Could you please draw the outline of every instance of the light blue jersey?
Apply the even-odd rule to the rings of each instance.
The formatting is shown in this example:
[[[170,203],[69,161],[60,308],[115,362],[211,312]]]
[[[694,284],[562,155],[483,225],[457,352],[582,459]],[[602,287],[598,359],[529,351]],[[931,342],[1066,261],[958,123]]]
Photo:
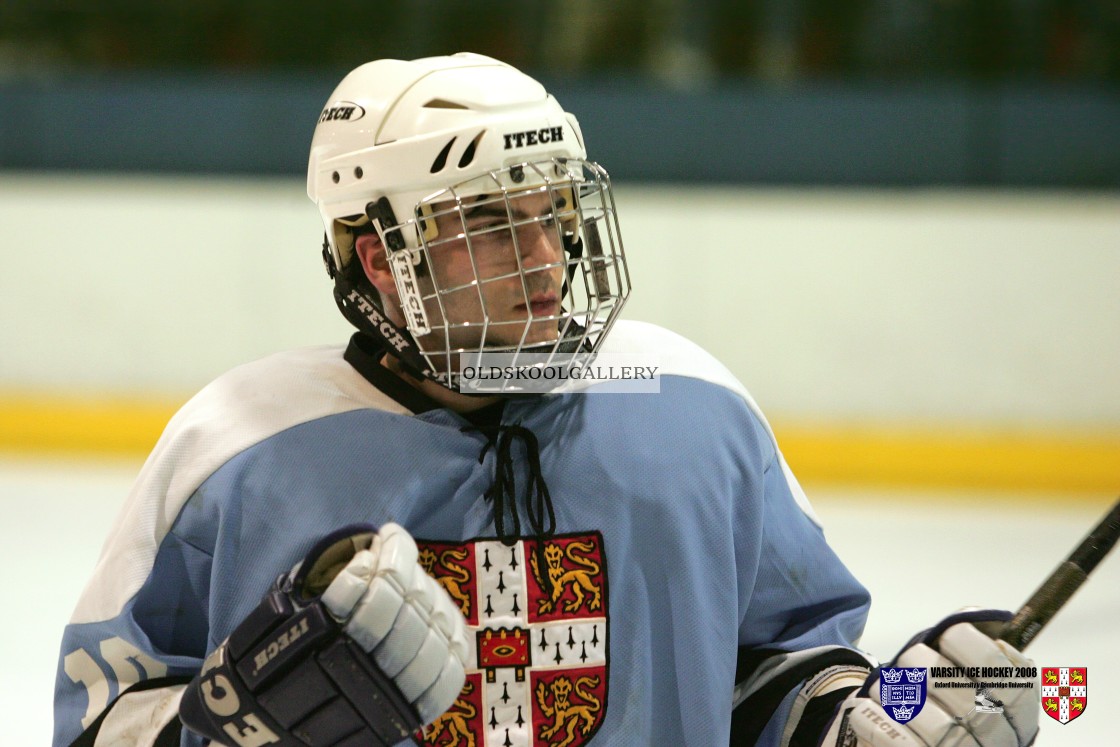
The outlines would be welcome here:
[[[659,394],[550,395],[507,401],[499,423],[529,429],[539,442],[539,475],[533,473],[526,443],[516,441],[508,452],[517,488],[504,507],[502,542],[495,524],[495,500],[487,498],[501,451],[491,443],[496,431],[360,375],[376,362],[358,347],[315,348],[285,353],[236,369],[204,389],[175,417],[149,458],[63,638],[56,688],[55,746],[97,733],[97,744],[179,744],[176,708],[183,686],[269,589],[322,536],[346,524],[398,522],[417,538],[423,563],[464,611],[472,636],[467,685],[453,707],[423,735],[432,745],[718,745],[729,740],[737,663],[769,661],[749,687],[771,709],[753,714],[761,744],[778,745],[797,684],[780,679],[782,661],[799,662],[797,652],[851,649],[861,632],[870,600],[827,545],[764,420],[740,384],[696,347],[657,327],[620,323],[612,339],[664,353]],[[522,494],[535,476],[545,482],[555,517],[555,532],[534,532]],[[184,732],[182,745],[203,743]],[[521,530],[511,531],[515,507]]]

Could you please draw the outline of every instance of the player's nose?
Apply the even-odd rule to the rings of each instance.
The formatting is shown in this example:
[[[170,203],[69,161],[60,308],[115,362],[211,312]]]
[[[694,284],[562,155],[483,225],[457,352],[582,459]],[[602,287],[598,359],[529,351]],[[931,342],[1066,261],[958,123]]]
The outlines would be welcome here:
[[[537,223],[525,227],[518,237],[518,246],[521,256],[522,265],[527,268],[537,268],[558,263],[562,254],[561,240],[556,231],[551,227]]]

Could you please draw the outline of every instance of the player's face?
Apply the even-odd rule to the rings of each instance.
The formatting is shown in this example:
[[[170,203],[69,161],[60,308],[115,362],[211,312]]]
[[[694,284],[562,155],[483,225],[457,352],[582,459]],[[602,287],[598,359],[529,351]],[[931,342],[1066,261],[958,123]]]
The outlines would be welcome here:
[[[435,217],[439,238],[429,244],[431,280],[441,292],[440,299],[427,302],[430,320],[446,319],[450,328],[447,341],[451,349],[499,346],[538,345],[557,340],[565,266],[563,249],[555,214],[572,210],[561,193],[531,191],[509,197],[509,212],[504,200],[489,196],[467,199],[461,217],[457,211]],[[419,341],[428,350],[434,341],[442,349],[443,337],[441,330]]]

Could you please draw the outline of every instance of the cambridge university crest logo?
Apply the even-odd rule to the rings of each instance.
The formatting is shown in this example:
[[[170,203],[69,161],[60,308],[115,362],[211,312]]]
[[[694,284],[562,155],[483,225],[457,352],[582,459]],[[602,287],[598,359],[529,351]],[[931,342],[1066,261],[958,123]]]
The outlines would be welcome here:
[[[1081,715],[1087,706],[1087,669],[1083,667],[1045,667],[1041,669],[1042,691],[1042,706],[1044,713],[1061,723],[1065,724]]]
[[[523,539],[508,547],[495,539],[478,539],[459,544],[418,541],[421,563],[458,605],[468,622],[469,644],[466,685],[448,711],[418,736],[422,744],[437,747],[574,747],[588,743],[605,716],[608,672],[608,632],[606,564],[601,533],[553,536],[539,549],[533,539]]]

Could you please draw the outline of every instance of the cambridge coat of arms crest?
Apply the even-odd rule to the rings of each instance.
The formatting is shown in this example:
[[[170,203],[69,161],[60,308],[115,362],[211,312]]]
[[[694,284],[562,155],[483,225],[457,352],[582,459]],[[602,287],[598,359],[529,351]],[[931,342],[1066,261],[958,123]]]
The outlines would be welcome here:
[[[1087,667],[1045,667],[1041,669],[1042,691],[1042,706],[1044,713],[1061,723],[1065,724],[1081,715],[1087,706]]]
[[[423,744],[444,747],[574,747],[587,743],[598,729],[606,712],[608,669],[608,631],[606,562],[601,534],[594,532],[552,536],[538,548],[536,540],[524,538],[509,546],[495,539],[477,539],[458,544],[418,541],[421,564],[451,596],[467,619],[470,637],[466,684],[451,708],[418,736]]]

